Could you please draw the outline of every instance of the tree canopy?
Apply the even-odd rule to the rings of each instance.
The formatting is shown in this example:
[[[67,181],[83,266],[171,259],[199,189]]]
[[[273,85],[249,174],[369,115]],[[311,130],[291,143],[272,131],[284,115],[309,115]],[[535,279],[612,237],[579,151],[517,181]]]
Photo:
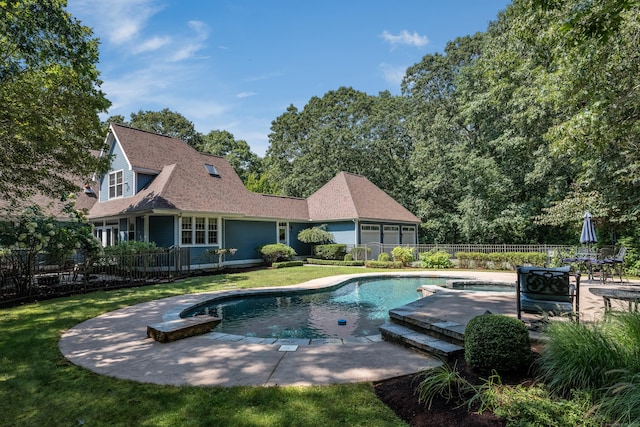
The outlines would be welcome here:
[[[9,201],[21,200],[36,192],[58,197],[63,193],[77,191],[83,177],[88,180],[97,171],[105,170],[108,165],[108,158],[98,159],[91,151],[103,149],[104,135],[101,131],[98,113],[106,111],[110,104],[99,88],[101,83],[96,65],[98,61],[98,41],[92,35],[91,29],[82,25],[64,10],[65,2],[61,0],[9,0],[0,2],[0,114],[0,139],[2,146],[0,153],[0,197]]]

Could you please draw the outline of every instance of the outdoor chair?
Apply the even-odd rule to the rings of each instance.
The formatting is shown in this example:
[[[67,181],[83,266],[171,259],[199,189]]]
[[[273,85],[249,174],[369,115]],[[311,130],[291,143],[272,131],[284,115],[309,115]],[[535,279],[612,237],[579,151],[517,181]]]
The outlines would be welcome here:
[[[623,281],[624,263],[624,259],[627,250],[625,246],[621,246],[616,254],[610,257],[606,256],[603,258],[602,262],[610,267],[612,271],[612,277],[615,277],[616,273],[619,277],[621,282]]]
[[[516,303],[517,307],[517,318],[522,319],[522,312],[545,315],[567,315],[579,321],[579,294],[580,274],[570,274],[568,266],[557,268],[527,267],[517,267],[517,281],[516,285],[517,293]],[[575,284],[569,283],[572,275],[575,279]]]

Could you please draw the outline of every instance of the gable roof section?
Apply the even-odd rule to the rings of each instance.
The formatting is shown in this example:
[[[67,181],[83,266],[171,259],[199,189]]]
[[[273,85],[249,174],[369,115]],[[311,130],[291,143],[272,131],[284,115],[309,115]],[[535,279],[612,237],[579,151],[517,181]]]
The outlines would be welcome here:
[[[201,153],[180,140],[112,123],[111,128],[116,141],[121,145],[133,169],[146,172],[154,171],[158,173],[152,182],[132,197],[119,198],[95,204],[90,213],[90,218],[101,218],[135,212],[149,212],[153,210],[175,210],[186,212],[231,215],[240,217],[278,219],[306,222],[353,219],[394,221],[418,224],[420,220],[363,176],[342,172],[307,199],[260,194],[248,190],[225,158]],[[212,176],[206,168],[207,164],[212,165],[219,174]]]
[[[364,176],[342,172],[309,197],[308,201],[310,220],[313,221],[359,219],[360,220],[372,220],[393,221],[411,223],[420,223],[419,219],[378,187],[372,183]]]

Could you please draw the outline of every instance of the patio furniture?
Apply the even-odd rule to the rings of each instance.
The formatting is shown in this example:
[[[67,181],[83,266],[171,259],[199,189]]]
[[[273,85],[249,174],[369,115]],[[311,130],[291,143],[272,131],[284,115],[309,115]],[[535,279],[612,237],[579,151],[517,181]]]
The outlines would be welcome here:
[[[571,275],[569,271],[570,266],[556,268],[526,267],[517,267],[516,299],[518,320],[522,318],[522,312],[546,315],[569,315],[579,321],[579,292],[580,274]],[[575,284],[569,283],[572,275],[575,279]]]
[[[603,259],[603,263],[609,267],[612,272],[612,277],[615,277],[616,273],[619,276],[621,284],[623,281],[624,263],[624,259],[627,250],[625,246],[621,246],[618,250],[618,252],[611,256],[605,256]]]
[[[619,288],[615,289],[609,288],[589,288],[589,291],[594,295],[603,297],[605,311],[608,312],[612,310],[611,299],[616,300],[627,301],[629,305],[629,311],[633,310],[637,312],[640,301],[640,288]]]

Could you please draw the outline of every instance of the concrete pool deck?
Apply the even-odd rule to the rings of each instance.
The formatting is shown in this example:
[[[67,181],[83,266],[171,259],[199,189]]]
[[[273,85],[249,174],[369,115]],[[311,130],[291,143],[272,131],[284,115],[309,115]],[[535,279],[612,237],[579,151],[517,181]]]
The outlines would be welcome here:
[[[235,386],[317,385],[350,382],[375,381],[417,372],[441,363],[437,359],[382,340],[379,335],[346,341],[330,340],[280,340],[235,336],[213,332],[168,343],[159,343],[146,336],[147,325],[173,319],[185,308],[223,293],[242,294],[247,290],[241,290],[177,296],[127,307],[107,313],[79,324],[64,333],[59,342],[60,351],[72,363],[100,374],[141,382],[170,385]],[[425,299],[424,309],[431,316],[464,324],[473,317],[487,311],[515,316],[515,294],[446,291]],[[437,276],[500,282],[516,282],[516,272],[422,271],[412,272],[393,272],[388,275]],[[592,320],[601,316],[604,310],[602,298],[589,293],[588,287],[615,287],[618,283],[602,285],[597,282],[583,281],[581,285],[581,311],[584,321]],[[315,289],[339,283],[348,278],[385,273],[361,273],[352,275],[332,276],[278,289]]]

